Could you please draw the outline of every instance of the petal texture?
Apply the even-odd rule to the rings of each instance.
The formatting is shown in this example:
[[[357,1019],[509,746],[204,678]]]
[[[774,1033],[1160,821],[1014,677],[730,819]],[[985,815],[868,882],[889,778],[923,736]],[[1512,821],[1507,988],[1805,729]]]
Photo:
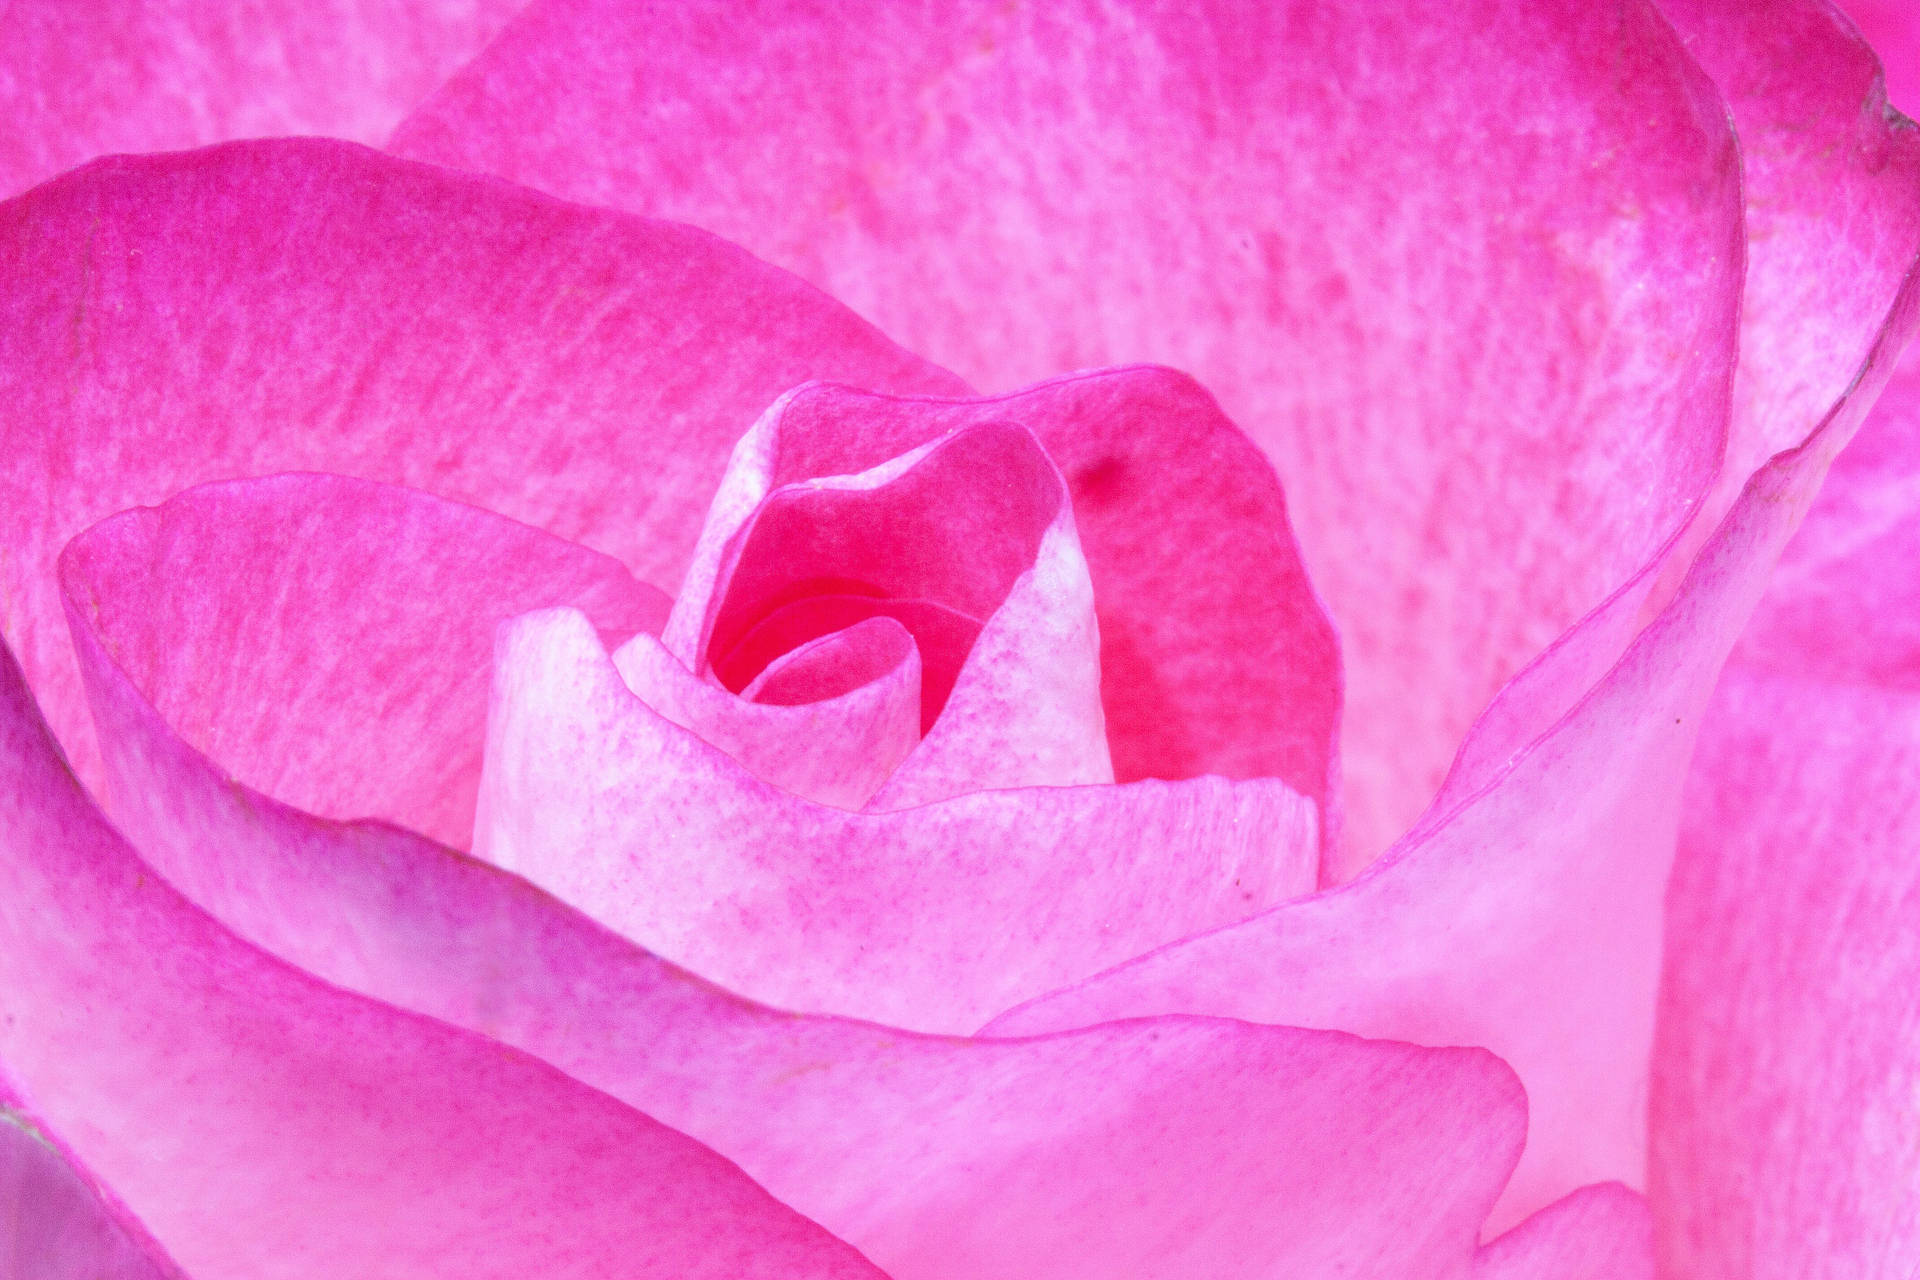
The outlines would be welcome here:
[[[147,870],[78,788],[36,710],[10,653],[0,658],[0,979],[8,999],[0,1055],[10,1092],[120,1198],[194,1279],[367,1276],[878,1276],[854,1251],[776,1202],[711,1150],[522,1054],[471,1034],[336,989],[242,943]]]
[[[0,197],[8,196],[102,154],[183,149],[240,137],[316,133],[378,145],[407,112],[489,41],[520,6],[519,0],[438,0],[394,6],[373,0],[326,0],[316,3],[257,0],[242,6],[201,0],[91,0],[82,6],[55,0],[17,0],[0,11],[0,110],[10,125],[0,143]]]
[[[1891,360],[1914,329],[1920,286],[1909,284],[1852,398],[1805,447],[1780,456],[1760,471],[1696,562],[1677,596],[1606,677],[1564,720],[1463,803],[1432,812],[1368,875],[1344,887],[1164,950],[998,1021],[995,1030],[1028,1031],[1176,1010],[1345,1029],[1424,1042],[1485,1044],[1513,1065],[1528,1088],[1532,1121],[1526,1156],[1493,1220],[1498,1227],[1586,1182],[1640,1180],[1645,1162],[1646,1082],[1659,974],[1661,910],[1679,815],[1680,789],[1701,713],[1724,661],[1831,460],[1889,376]]]
[[[639,949],[520,880],[389,823],[339,823],[302,813],[244,786],[170,731],[79,609],[74,625],[106,750],[115,817],[160,872],[238,931],[325,979],[512,1043],[708,1142],[794,1206],[840,1233],[902,1280],[1150,1274],[1199,1277],[1336,1276],[1356,1271],[1464,1277],[1481,1224],[1520,1147],[1525,1103],[1505,1066],[1485,1052],[1365,1042],[1345,1035],[1190,1018],[1133,1021],[1025,1041],[949,1039],[753,1006]],[[302,701],[291,710],[323,742],[343,725]],[[173,642],[190,649],[202,640],[189,626]],[[403,666],[388,675],[401,688],[417,678]],[[485,603],[449,582],[448,598]],[[414,652],[415,663],[446,662],[445,654]]]
[[[1352,842],[1335,875],[1347,876],[1401,832],[1433,794],[1464,731],[1498,686],[1662,547],[1703,499],[1722,455],[1742,270],[1738,162],[1720,99],[1651,4],[1433,0],[1398,5],[1113,3],[905,5],[768,0],[748,23],[717,1],[646,12],[612,0],[542,0],[394,135],[399,151],[708,227],[816,281],[909,344],[989,388],[1092,365],[1151,359],[1194,372],[1279,465],[1315,575],[1346,635],[1350,691],[1346,732]]]
[[[1876,52],[1885,71],[1888,96],[1893,106],[1910,115],[1920,110],[1920,18],[1904,0],[1845,0],[1840,6],[1855,23]]]
[[[181,1280],[180,1274],[121,1212],[109,1207],[63,1157],[24,1117],[0,1106],[0,1273],[16,1280]]]
[[[1725,470],[1710,510],[1714,519],[1731,504],[1748,474],[1772,453],[1799,444],[1842,397],[1876,338],[1884,315],[1920,253],[1920,129],[1890,112],[1874,53],[1826,0],[1660,0],[1660,5],[1725,96],[1741,141],[1748,249],[1734,420]]]
[[[921,666],[912,634],[891,617],[870,617],[811,641],[770,664],[741,696],[692,674],[652,636],[643,633],[619,648],[613,659],[622,679],[650,708],[735,759],[757,778],[812,800],[849,809],[861,809],[920,741]]]
[[[304,473],[209,485],[105,521],[72,543],[59,564],[68,603],[188,741],[222,760],[236,780],[320,815],[397,822],[461,849],[469,844],[482,761],[495,622],[524,610],[564,604],[587,610],[597,628],[618,640],[662,625],[668,602],[610,558],[498,515],[408,489],[334,476]]]
[[[526,615],[501,632],[475,846],[477,855],[534,881],[641,944],[737,991],[786,1008],[850,1014],[917,1029],[967,1032],[1012,1005],[1174,939],[1235,920],[1311,888],[1319,859],[1313,805],[1275,780],[1159,782],[978,792],[894,813],[851,814],[780,792],[656,713],[628,689],[583,614],[556,610]]]
[[[1811,1273],[1906,1279],[1920,1263],[1920,1152],[1914,1147],[1914,1100],[1920,1093],[1920,950],[1912,923],[1920,906],[1920,798],[1913,783],[1920,766],[1919,520],[1914,517],[1915,460],[1920,458],[1920,362],[1911,354],[1869,424],[1841,459],[1715,697],[1696,764],[1669,903],[1667,954],[1654,1082],[1651,1184],[1663,1264],[1671,1275],[1759,1280]]]
[[[51,567],[64,542],[103,516],[215,479],[311,468],[406,484],[504,513],[618,557],[643,579],[674,589],[732,445],[777,395],[810,377],[843,377],[894,390],[958,390],[958,382],[906,354],[815,290],[700,232],[565,206],[542,196],[391,159],[342,142],[278,141],[95,164],[0,208],[0,363],[0,608],[5,631],[83,777],[97,768]]]

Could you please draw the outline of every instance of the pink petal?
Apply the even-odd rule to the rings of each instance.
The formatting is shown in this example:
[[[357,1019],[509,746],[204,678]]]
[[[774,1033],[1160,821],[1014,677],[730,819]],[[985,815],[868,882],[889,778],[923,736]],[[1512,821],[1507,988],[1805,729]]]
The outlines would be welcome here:
[[[987,386],[1010,386],[1066,369],[1149,359],[1194,372],[1279,465],[1315,576],[1345,630],[1351,686],[1346,732],[1352,846],[1331,869],[1349,875],[1404,828],[1433,794],[1467,726],[1503,681],[1640,567],[1693,514],[1722,457],[1742,269],[1738,160],[1719,97],[1649,2],[1442,0],[1406,5],[1211,2],[1202,5],[767,3],[745,24],[724,4],[638,9],[617,0],[544,0],[395,133],[399,151],[709,227],[818,282],[903,340]],[[1166,774],[1123,757],[1112,707],[1119,775]]]
[[[1885,71],[1888,96],[1894,106],[1910,114],[1920,110],[1920,15],[1907,0],[1844,0],[1840,5],[1875,50]]]
[[[521,881],[388,824],[337,824],[305,815],[237,784],[171,733],[75,614],[122,823],[162,872],[244,934],[326,979],[500,1038],[712,1144],[791,1204],[841,1233],[901,1280],[1148,1275],[1236,1280],[1283,1274],[1317,1280],[1373,1269],[1390,1275],[1465,1276],[1479,1226],[1519,1150],[1525,1104],[1505,1066],[1480,1050],[1422,1049],[1337,1035],[1190,1017],[1134,1021],[1026,1041],[933,1038],[841,1019],[799,1016],[750,1005],[634,947]],[[309,727],[324,738],[335,722],[322,715]]]
[[[143,867],[68,774],[9,653],[0,662],[0,988],[8,992],[0,1055],[11,1090],[122,1201],[195,1280],[360,1276],[877,1276],[858,1254],[782,1206],[707,1148],[528,1057],[483,1038],[340,990],[263,954],[224,930]]]
[[[1674,1275],[1720,1280],[1829,1275],[1907,1278],[1920,1263],[1920,1149],[1914,1145],[1914,1099],[1920,1095],[1920,873],[1915,779],[1920,776],[1920,522],[1913,499],[1920,448],[1920,357],[1913,351],[1857,442],[1842,456],[1717,694],[1702,736],[1670,898],[1652,1111],[1651,1189],[1664,1263]]]
[[[780,1007],[861,1016],[915,1029],[965,1032],[1015,1003],[1196,931],[1227,923],[1311,888],[1319,852],[1313,805],[1274,780],[1218,780],[980,792],[891,814],[854,814],[814,804],[767,785],[652,710],[627,688],[583,614],[555,609],[520,618],[501,632],[475,853],[525,876],[641,944],[721,984]]]
[[[1461,803],[1431,812],[1371,873],[1341,888],[1166,949],[999,1020],[993,1030],[1029,1032],[1173,1010],[1342,1029],[1430,1044],[1484,1044],[1514,1066],[1528,1089],[1532,1124],[1525,1157],[1492,1221],[1497,1228],[1586,1182],[1638,1182],[1644,1167],[1646,1072],[1652,1041],[1662,897],[1671,861],[1680,790],[1697,725],[1719,670],[1831,460],[1888,377],[1888,365],[1920,320],[1920,282],[1904,294],[1854,394],[1806,446],[1763,467],[1697,561],[1676,598],[1599,685],[1557,726]]]
[[[642,633],[615,652],[614,661],[623,681],[654,711],[732,757],[757,778],[811,800],[850,809],[860,809],[920,742],[921,669],[912,634],[891,617],[874,616],[808,643],[769,666],[741,697],[693,675],[652,636]]]
[[[619,557],[645,581],[676,585],[730,447],[774,396],[811,376],[844,377],[903,390],[957,390],[958,382],[908,355],[816,291],[700,232],[565,206],[535,194],[403,162],[332,141],[245,143],[184,155],[105,161],[0,208],[0,434],[0,598],[8,601],[4,626],[83,777],[98,767],[50,567],[64,541],[104,516],[211,479],[310,468],[411,485],[504,513]]]
[[[0,1273],[16,1280],[182,1280],[178,1271],[120,1208],[107,1204],[46,1139],[22,1116],[0,1104]]]
[[[1480,1251],[1475,1258],[1474,1280],[1652,1280],[1654,1269],[1652,1224],[1644,1198],[1619,1184],[1596,1184],[1573,1193],[1536,1214]]]
[[[697,646],[704,605],[728,541],[773,488],[821,476],[866,471],[968,426],[1014,422],[1033,432],[1066,480],[1082,553],[1092,579],[1100,638],[1101,699],[1115,773],[1122,781],[1214,773],[1233,778],[1275,777],[1325,806],[1337,791],[1336,737],[1342,697],[1338,642],[1300,562],[1274,473],[1199,386],[1170,369],[1130,368],[1074,375],[1001,397],[969,401],[894,398],[832,386],[802,387],[773,406],[737,448],[683,587],[678,629],[671,621],[663,639],[689,656]]]
[[[209,485],[103,522],[74,541],[59,562],[63,586],[74,609],[141,686],[156,691],[158,709],[186,740],[221,759],[234,778],[296,806],[333,818],[383,818],[462,849],[469,844],[482,761],[494,626],[522,611],[564,603],[591,611],[596,627],[619,638],[660,627],[668,609],[666,600],[606,556],[502,517],[414,490],[307,472]]]
[[[892,616],[913,633],[921,656],[920,725],[926,733],[875,798],[874,806],[899,809],[977,790],[1110,783],[1115,780],[1105,736],[1093,591],[1060,475],[1029,430],[1003,420],[961,427],[856,475],[790,480],[768,491],[768,459],[809,449],[776,409],[737,449],[664,638],[694,669],[743,692],[781,653],[869,616]],[[757,490],[765,494],[744,514],[742,499]]]
[[[1824,0],[1658,0],[1696,58],[1726,97],[1742,144],[1748,252],[1733,426],[1724,473],[1708,509],[1714,521],[1732,503],[1747,475],[1773,452],[1799,444],[1842,397],[1879,332],[1882,319],[1920,252],[1920,128],[1889,114],[1874,54]]]
[[[349,0],[298,3],[254,0],[243,6],[199,0],[15,0],[0,11],[0,114],[9,124],[0,137],[0,197],[9,196],[100,154],[182,149],[239,137],[315,133],[379,144],[406,113],[492,38],[520,6],[520,0],[435,0],[395,5]]]

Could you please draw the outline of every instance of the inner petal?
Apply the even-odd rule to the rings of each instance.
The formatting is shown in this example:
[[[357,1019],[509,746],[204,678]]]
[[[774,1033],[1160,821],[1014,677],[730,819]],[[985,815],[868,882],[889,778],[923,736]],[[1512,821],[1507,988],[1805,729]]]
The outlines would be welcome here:
[[[903,471],[803,482],[773,491],[738,536],[717,581],[703,662],[714,678],[731,691],[741,692],[778,657],[810,641],[872,616],[894,617],[912,634],[923,661],[922,729],[936,720],[984,623],[1035,559],[1041,539],[1062,508],[1065,492],[1051,464],[1027,430],[1010,424],[988,423],[956,431]]]

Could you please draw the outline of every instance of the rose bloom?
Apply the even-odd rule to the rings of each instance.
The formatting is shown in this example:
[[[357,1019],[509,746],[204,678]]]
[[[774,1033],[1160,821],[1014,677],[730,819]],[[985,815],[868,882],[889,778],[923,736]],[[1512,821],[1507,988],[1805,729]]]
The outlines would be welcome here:
[[[337,0],[18,0],[0,10],[0,622],[0,1276],[33,1280],[479,1277],[1330,1278],[1911,1277],[1920,1267],[1920,357],[1901,356],[1920,321],[1920,132],[1888,103],[1920,103],[1920,11],[1900,0],[1417,0],[1388,3],[457,0],[399,7]]]

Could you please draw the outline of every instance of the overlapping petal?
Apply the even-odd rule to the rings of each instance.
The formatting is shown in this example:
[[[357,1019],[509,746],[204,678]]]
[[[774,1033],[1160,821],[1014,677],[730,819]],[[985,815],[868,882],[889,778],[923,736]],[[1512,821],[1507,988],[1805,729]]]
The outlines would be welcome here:
[[[1725,468],[1709,510],[1714,521],[1731,504],[1749,474],[1771,454],[1798,445],[1846,393],[1898,289],[1920,255],[1920,129],[1889,112],[1879,59],[1826,0],[1658,0],[1693,56],[1714,79],[1729,107],[1741,142],[1748,249],[1734,415]]]
[[[1434,810],[1371,873],[1345,887],[1166,949],[1001,1020],[997,1029],[1029,1031],[1176,1010],[1341,1028],[1426,1042],[1485,1044],[1513,1065],[1528,1088],[1532,1120],[1527,1152],[1495,1220],[1503,1223],[1585,1182],[1639,1179],[1644,1166],[1646,1080],[1659,975],[1661,912],[1689,752],[1715,679],[1836,450],[1851,436],[1920,316],[1920,284],[1910,280],[1853,392],[1810,442],[1763,467],[1699,557],[1677,596],[1602,682],[1557,726],[1457,805]]]
[[[512,516],[618,557],[644,580],[674,589],[731,446],[778,394],[811,377],[840,377],[891,390],[958,392],[959,382],[907,354],[814,289],[699,231],[567,206],[542,196],[389,158],[342,142],[241,143],[190,154],[102,161],[0,207],[0,498],[0,620],[83,778],[98,768],[50,566],[65,542],[97,519],[208,480],[313,468],[412,485]]]
[[[520,0],[427,0],[397,5],[371,0],[257,0],[242,7],[210,0],[15,0],[0,10],[0,112],[9,124],[0,138],[0,199],[100,155],[181,149],[251,136],[321,133],[377,145],[408,112],[494,36],[520,6]]]
[[[1885,69],[1888,97],[1894,107],[1910,115],[1920,110],[1920,15],[1904,0],[1842,0],[1840,6],[1856,24],[1876,52]]]
[[[520,1053],[478,1036],[342,991],[250,947],[193,906],[142,864],[79,788],[37,712],[11,653],[0,655],[0,958],[7,1016],[0,1020],[0,1063],[9,1091],[114,1193],[195,1280],[395,1274],[457,1277],[878,1276],[856,1252],[777,1202],[708,1148]]]
[[[128,1222],[123,1211],[109,1205],[25,1118],[0,1105],[0,1273],[18,1280],[184,1280],[138,1225]]]
[[[1117,778],[1277,777],[1337,817],[1338,737],[1342,690],[1339,643],[1305,572],[1274,472],[1201,387],[1172,370],[1137,366],[1064,377],[1004,396],[957,401],[886,396],[839,386],[802,386],[773,406],[738,445],[693,555],[677,613],[663,639],[692,660],[704,621],[704,607],[729,542],[767,496],[780,486],[882,467],[957,431],[1014,423],[1032,433],[1065,480],[1080,550],[1091,578],[1099,633],[1100,692],[1106,739]]]
[[[1652,1221],[1644,1198],[1619,1184],[1595,1184],[1568,1195],[1481,1249],[1475,1260],[1474,1280],[1652,1280],[1654,1269]]]
[[[1464,731],[1502,681],[1621,583],[1686,523],[1716,473],[1727,423],[1743,255],[1737,157],[1720,100],[1653,5],[1436,0],[1397,5],[1104,4],[895,6],[786,0],[759,5],[750,24],[720,2],[641,11],[613,0],[543,0],[397,132],[400,152],[500,174],[573,197],[646,210],[707,226],[816,281],[911,345],[991,387],[1085,366],[1151,359],[1194,372],[1280,466],[1315,574],[1344,631],[1351,685],[1345,738],[1353,839],[1331,869],[1343,879],[1404,828],[1433,794]]]
[[[238,931],[322,978],[512,1043],[711,1144],[796,1208],[827,1224],[903,1280],[1145,1273],[1197,1277],[1318,1276],[1379,1269],[1389,1274],[1464,1275],[1482,1221],[1518,1151],[1525,1106],[1505,1067],[1481,1051],[1420,1049],[1339,1035],[1192,1018],[1134,1021],[1026,1041],[948,1039],[752,1006],[644,952],[520,880],[388,823],[339,823],[304,814],[244,786],[171,731],[152,708],[168,689],[138,687],[110,652],[117,639],[78,608],[73,614],[107,754],[115,817],[159,872]],[[455,614],[488,601],[450,576],[420,607],[456,639],[484,630]],[[305,700],[291,703],[289,716],[321,743],[354,730]],[[461,655],[414,649],[423,670],[390,669],[385,678],[403,690]],[[346,612],[331,642],[356,649],[353,627],[379,616]],[[170,639],[182,651],[204,644],[196,611]],[[397,568],[379,557],[358,565],[373,590]],[[342,537],[340,546],[365,555],[379,543]],[[166,680],[178,664],[141,676]]]
[[[1920,1149],[1913,1144],[1915,1100],[1920,1091],[1920,858],[1920,633],[1916,633],[1920,523],[1913,500],[1920,449],[1920,360],[1911,357],[1856,443],[1841,459],[1714,698],[1695,767],[1670,899],[1655,1075],[1650,1193],[1657,1211],[1662,1262],[1676,1276],[1754,1280],[1818,1272],[1905,1280],[1920,1264]]]

